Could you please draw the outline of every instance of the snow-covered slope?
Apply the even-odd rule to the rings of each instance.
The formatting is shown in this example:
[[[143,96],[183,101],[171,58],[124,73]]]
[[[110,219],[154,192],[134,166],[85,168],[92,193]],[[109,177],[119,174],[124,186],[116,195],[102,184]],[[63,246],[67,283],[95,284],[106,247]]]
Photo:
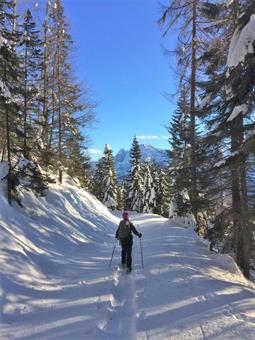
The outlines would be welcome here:
[[[254,339],[255,329],[255,287],[244,278],[232,259],[226,255],[210,253],[207,246],[202,243],[192,229],[186,229],[182,223],[150,214],[131,214],[131,218],[143,236],[141,245],[138,238],[134,236],[133,255],[133,272],[128,275],[117,269],[120,256],[120,248],[117,243],[111,269],[109,263],[115,241],[114,234],[119,218],[113,215],[91,195],[76,187],[66,178],[63,186],[51,185],[47,197],[39,199],[28,193],[23,195],[27,208],[9,207],[3,195],[4,188],[0,186],[1,225],[0,230],[1,300],[0,339],[106,339],[110,340],[137,339]],[[143,250],[144,268],[141,268],[141,259],[140,244]],[[0,174],[2,178],[5,170],[1,168]]]
[[[23,192],[22,202],[26,208],[23,209],[16,205],[10,207],[7,202],[4,193],[6,189],[4,183],[0,183],[0,214],[1,218],[0,231],[0,255],[1,278],[0,283],[2,291],[1,308],[1,314],[3,318],[16,315],[32,313],[37,309],[41,310],[39,295],[42,299],[46,293],[61,290],[66,284],[64,277],[67,275],[71,280],[81,276],[81,271],[94,268],[100,265],[100,261],[94,266],[93,261],[86,259],[87,254],[91,254],[92,247],[93,257],[97,258],[96,250],[98,246],[108,250],[109,239],[112,240],[118,219],[109,212],[107,208],[90,194],[83,190],[76,187],[70,178],[65,178],[64,184],[60,186],[56,184],[50,186],[47,196],[38,198],[30,192]],[[0,162],[0,178],[4,177],[7,171],[6,164]],[[107,252],[105,259],[109,260]]]

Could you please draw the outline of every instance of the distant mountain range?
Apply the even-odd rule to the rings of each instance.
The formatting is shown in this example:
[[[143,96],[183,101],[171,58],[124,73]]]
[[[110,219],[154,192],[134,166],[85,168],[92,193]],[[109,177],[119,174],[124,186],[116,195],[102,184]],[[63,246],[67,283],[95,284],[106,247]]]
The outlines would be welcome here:
[[[167,165],[168,164],[168,160],[167,151],[162,149],[156,148],[150,145],[146,144],[141,144],[140,146],[141,154],[141,158],[142,162],[148,161],[154,163],[159,166],[163,167]],[[130,150],[128,150],[120,149],[119,151],[114,158],[115,162],[115,165],[118,178],[121,178],[128,174],[131,165],[130,164]]]
[[[168,159],[166,150],[156,148],[150,145],[146,144],[141,144],[140,146],[141,154],[141,158],[142,162],[148,161],[149,162],[155,163],[157,165],[162,166],[162,167],[167,165]],[[118,178],[120,178],[128,174],[128,173],[130,169],[130,150],[128,150],[120,149],[118,153],[116,155],[114,159],[115,159],[115,165]]]

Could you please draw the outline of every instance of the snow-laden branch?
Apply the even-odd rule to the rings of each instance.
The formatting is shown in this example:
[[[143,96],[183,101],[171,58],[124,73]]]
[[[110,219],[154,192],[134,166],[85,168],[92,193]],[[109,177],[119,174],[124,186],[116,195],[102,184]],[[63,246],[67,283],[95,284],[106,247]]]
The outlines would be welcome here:
[[[252,14],[248,23],[240,30],[240,27],[237,28],[234,33],[230,44],[227,61],[227,65],[229,68],[234,67],[236,67],[239,63],[244,62],[245,58],[246,55],[254,53],[254,50],[253,45],[255,41],[255,14]]]
[[[230,115],[227,120],[227,122],[229,122],[233,120],[242,112],[242,113],[246,113],[248,110],[248,106],[245,104],[240,105],[236,106]]]

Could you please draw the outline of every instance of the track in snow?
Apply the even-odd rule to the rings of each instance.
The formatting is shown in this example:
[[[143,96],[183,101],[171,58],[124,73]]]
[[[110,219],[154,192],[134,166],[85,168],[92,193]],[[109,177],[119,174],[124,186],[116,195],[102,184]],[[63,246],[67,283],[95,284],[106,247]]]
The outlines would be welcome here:
[[[134,278],[133,273],[126,274],[124,270],[117,268],[113,275],[113,282],[112,293],[109,304],[107,308],[106,318],[98,322],[98,327],[102,333],[97,335],[106,339],[135,339],[136,327],[135,319],[136,313],[135,299],[134,292],[135,291],[134,284]]]

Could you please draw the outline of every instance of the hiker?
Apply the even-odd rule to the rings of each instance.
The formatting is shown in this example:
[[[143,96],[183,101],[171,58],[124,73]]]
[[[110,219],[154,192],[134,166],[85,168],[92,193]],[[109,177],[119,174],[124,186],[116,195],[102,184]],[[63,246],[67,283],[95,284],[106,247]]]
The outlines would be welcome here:
[[[122,249],[121,258],[121,262],[123,269],[126,265],[127,269],[127,272],[131,272],[132,268],[132,249],[133,239],[132,232],[140,238],[142,237],[142,234],[137,231],[132,222],[129,221],[129,217],[127,212],[123,212],[122,217],[123,215],[123,220],[120,221],[118,228],[116,232],[116,238],[120,240],[120,242]]]

